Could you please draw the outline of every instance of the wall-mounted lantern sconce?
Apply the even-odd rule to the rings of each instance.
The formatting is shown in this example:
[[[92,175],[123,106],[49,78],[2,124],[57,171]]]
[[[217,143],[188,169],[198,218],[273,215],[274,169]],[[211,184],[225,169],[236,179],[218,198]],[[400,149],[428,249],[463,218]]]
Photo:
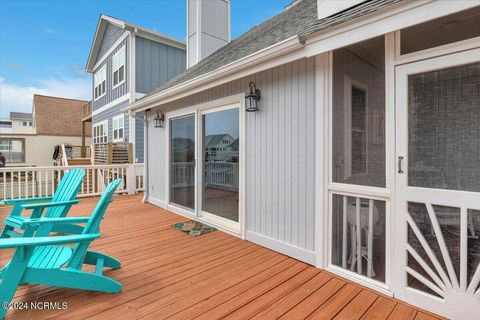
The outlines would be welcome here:
[[[154,127],[156,128],[160,128],[164,127],[164,114],[160,112],[162,111],[157,111],[156,115],[154,119]]]
[[[255,84],[252,82],[249,83],[250,91],[245,97],[245,103],[246,111],[249,112],[255,112],[259,110],[258,101],[260,100],[261,96],[261,92],[260,90],[256,88]]]

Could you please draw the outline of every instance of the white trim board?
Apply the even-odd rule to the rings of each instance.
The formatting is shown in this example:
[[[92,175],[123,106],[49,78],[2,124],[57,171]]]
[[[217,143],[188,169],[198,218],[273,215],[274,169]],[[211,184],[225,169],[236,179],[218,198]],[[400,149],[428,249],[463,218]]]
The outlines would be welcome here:
[[[310,251],[302,248],[291,245],[266,236],[250,231],[246,231],[246,240],[253,242],[259,245],[294,258],[309,264],[314,265],[316,264],[316,255],[314,251]]]
[[[130,94],[128,93],[112,101],[96,110],[95,109],[92,113],[92,117],[93,116],[97,115],[122,102],[129,99],[130,98]]]

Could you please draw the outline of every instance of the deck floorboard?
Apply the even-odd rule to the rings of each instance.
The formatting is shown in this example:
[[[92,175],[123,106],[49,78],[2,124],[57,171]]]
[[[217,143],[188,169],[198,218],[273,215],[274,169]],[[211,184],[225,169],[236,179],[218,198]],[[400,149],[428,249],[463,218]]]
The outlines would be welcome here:
[[[13,301],[66,302],[69,307],[65,310],[17,310],[8,312],[6,319],[206,319],[414,319],[440,319],[434,315],[373,291],[330,273],[257,245],[217,231],[194,238],[173,229],[171,225],[188,219],[149,204],[141,204],[141,196],[132,196],[118,196],[109,208],[101,225],[102,237],[93,243],[91,249],[104,252],[121,260],[123,266],[117,270],[109,270],[105,273],[123,284],[123,291],[119,294],[107,294],[38,285],[21,286],[17,291]],[[72,209],[71,216],[84,216],[90,214],[98,198],[83,200]],[[2,250],[0,265],[4,267],[13,252]],[[0,214],[1,219],[9,212],[9,207],[1,207]]]

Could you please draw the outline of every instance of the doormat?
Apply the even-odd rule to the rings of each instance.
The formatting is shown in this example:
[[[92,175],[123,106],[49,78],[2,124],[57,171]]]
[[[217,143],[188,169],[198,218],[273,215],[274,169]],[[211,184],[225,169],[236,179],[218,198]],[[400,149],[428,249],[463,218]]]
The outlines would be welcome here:
[[[196,237],[201,235],[215,231],[216,229],[212,227],[202,223],[193,220],[189,220],[189,221],[174,224],[172,227],[177,230],[184,232],[188,234],[192,237]]]

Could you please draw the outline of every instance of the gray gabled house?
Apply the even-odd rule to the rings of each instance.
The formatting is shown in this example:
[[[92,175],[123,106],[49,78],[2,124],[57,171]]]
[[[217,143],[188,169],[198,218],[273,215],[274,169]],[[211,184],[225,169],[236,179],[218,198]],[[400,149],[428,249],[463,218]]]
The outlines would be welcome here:
[[[134,144],[135,162],[143,162],[143,115],[137,114],[136,119],[121,111],[130,104],[168,81],[185,70],[186,66],[186,44],[182,41],[175,39],[154,31],[102,14],[99,19],[86,65],[86,71],[92,74],[92,139],[93,143],[116,142],[130,142]]]

